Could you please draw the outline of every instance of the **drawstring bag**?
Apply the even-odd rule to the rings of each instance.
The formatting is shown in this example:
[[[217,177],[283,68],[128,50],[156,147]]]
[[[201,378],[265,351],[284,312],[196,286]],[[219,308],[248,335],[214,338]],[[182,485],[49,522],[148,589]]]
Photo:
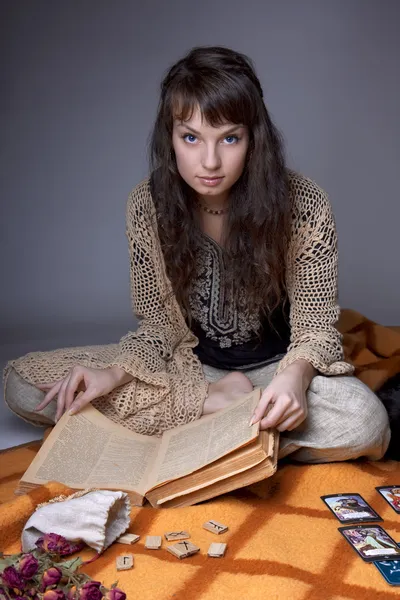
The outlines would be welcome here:
[[[130,522],[130,501],[128,495],[121,491],[97,490],[86,490],[67,497],[60,496],[38,506],[25,525],[22,534],[22,551],[27,552],[35,548],[36,541],[46,534],[52,533],[62,536],[67,540],[76,543],[83,542],[100,554],[128,529]]]

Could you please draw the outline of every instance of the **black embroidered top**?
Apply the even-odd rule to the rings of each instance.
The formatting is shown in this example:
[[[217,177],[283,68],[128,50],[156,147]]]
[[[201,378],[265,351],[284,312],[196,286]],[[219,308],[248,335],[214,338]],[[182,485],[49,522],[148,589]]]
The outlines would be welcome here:
[[[197,258],[197,277],[192,286],[190,297],[190,303],[192,318],[191,329],[199,340],[199,345],[193,350],[202,363],[219,368],[230,370],[251,369],[280,359],[285,353],[290,341],[289,306],[281,307],[274,312],[269,319],[261,319],[258,314],[253,314],[247,309],[245,289],[240,292],[237,304],[233,300],[233,282],[226,281],[222,248],[211,238],[202,233],[198,243]]]

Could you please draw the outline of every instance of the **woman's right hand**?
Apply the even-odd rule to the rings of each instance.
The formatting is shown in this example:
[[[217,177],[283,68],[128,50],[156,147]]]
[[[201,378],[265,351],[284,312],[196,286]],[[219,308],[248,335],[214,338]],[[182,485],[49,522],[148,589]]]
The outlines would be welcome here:
[[[35,385],[47,394],[43,400],[35,408],[36,412],[42,410],[57,396],[57,408],[55,418],[56,423],[64,413],[68,411],[71,415],[76,413],[93,400],[107,394],[117,387],[131,381],[133,377],[117,366],[101,369],[92,368],[80,366],[75,366],[70,371],[66,377],[56,382]]]

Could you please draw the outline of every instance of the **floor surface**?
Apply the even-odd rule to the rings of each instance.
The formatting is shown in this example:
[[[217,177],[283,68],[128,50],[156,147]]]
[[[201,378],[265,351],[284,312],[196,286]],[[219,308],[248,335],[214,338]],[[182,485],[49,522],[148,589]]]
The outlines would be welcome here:
[[[0,346],[0,365],[1,375],[8,360],[15,359],[29,352],[38,351],[45,351],[57,348],[74,346],[113,343],[117,342],[128,330],[122,326],[109,325],[101,326],[92,324],[87,326],[76,328],[71,328],[67,331],[58,331],[55,336],[48,336],[44,339],[21,342]],[[4,392],[3,385],[0,385],[0,449],[8,448],[43,438],[44,428],[32,426],[13,414],[4,402]]]
[[[3,387],[1,387],[0,392],[0,449],[8,448],[41,438],[43,434],[43,429],[31,425],[14,415],[8,408],[4,401],[4,396]],[[2,372],[9,357],[3,354],[0,357],[0,368]]]

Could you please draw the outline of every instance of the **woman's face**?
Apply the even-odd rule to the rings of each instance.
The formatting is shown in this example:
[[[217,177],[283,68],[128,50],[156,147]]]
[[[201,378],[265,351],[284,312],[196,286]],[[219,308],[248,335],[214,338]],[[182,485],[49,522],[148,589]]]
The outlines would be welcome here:
[[[172,141],[175,153],[178,170],[181,176],[190,187],[197,192],[198,197],[211,207],[221,207],[227,204],[230,189],[240,177],[244,168],[249,142],[248,128],[242,125],[227,123],[220,127],[214,127],[203,121],[200,111],[197,107],[193,112],[191,119],[184,122],[174,119]]]

